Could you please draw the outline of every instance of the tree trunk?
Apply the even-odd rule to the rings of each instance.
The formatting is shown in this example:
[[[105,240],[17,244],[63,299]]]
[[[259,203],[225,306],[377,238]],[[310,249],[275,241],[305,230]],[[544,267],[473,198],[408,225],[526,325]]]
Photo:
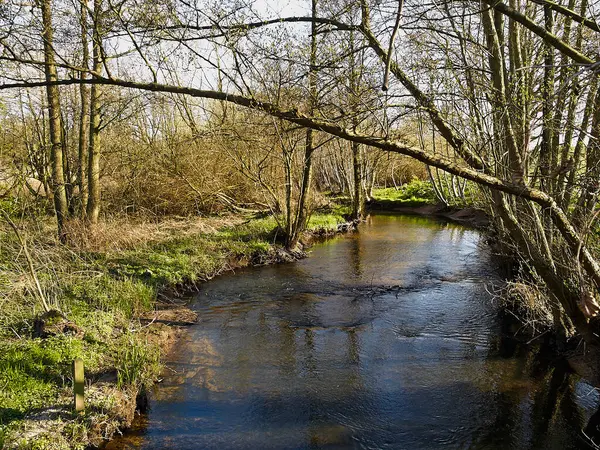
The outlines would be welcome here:
[[[78,169],[79,205],[81,217],[85,219],[88,200],[88,193],[86,173],[88,143],[89,145],[90,117],[90,108],[89,89],[86,84],[80,84],[80,100],[81,104],[79,128],[78,153],[79,164]],[[82,59],[82,68],[88,69],[89,52],[87,34],[87,3],[81,0],[81,14],[80,21],[81,29]],[[80,79],[85,80],[89,74],[81,71]]]
[[[362,218],[364,214],[364,202],[365,198],[364,194],[362,181],[363,179],[361,171],[362,164],[361,145],[355,142],[352,142],[353,172],[354,189],[352,209],[352,220],[358,220]]]
[[[100,115],[99,111],[100,85],[92,84],[90,91],[90,114],[89,121],[90,127],[89,136],[88,159],[88,199],[86,211],[88,221],[92,224],[98,223],[101,197],[100,188],[100,139],[99,141]],[[101,11],[102,0],[94,0],[93,39],[93,73],[92,78],[97,78],[100,74],[102,70],[100,17]]]
[[[59,91],[58,85],[47,85],[46,90],[48,102],[49,122],[49,129],[51,145],[51,187],[53,194],[54,204],[58,227],[58,235],[60,240],[64,242],[66,237],[64,225],[68,212],[68,208],[63,167],[63,149],[61,140],[62,136]],[[53,32],[51,4],[51,0],[42,0],[39,4],[42,14],[43,29],[42,34],[44,42],[45,77],[48,83],[58,80],[58,77],[53,47]]]
[[[305,229],[308,218],[307,206],[307,202],[310,192],[312,180],[312,157],[314,149],[314,132],[311,128],[307,128],[306,133],[303,174],[302,178],[301,189],[296,218],[291,234],[286,238],[286,247],[291,250],[297,245],[301,232]],[[313,115],[316,107],[317,97],[316,74],[316,61],[317,43],[316,39],[317,29],[317,24],[314,19],[311,23],[311,34],[310,55],[308,79],[309,97],[309,107],[310,115]],[[317,0],[312,0],[312,19],[316,18],[317,10]]]

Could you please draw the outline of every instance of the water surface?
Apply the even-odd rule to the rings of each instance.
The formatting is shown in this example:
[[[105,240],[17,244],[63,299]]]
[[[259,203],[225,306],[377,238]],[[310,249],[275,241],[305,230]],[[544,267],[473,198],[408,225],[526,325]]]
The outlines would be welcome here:
[[[580,433],[599,402],[596,390],[540,356],[543,351],[539,347],[518,345],[502,328],[491,294],[498,282],[494,262],[476,230],[416,217],[379,215],[370,218],[357,233],[314,246],[310,258],[294,263],[242,270],[204,284],[190,306],[199,313],[199,323],[189,329],[170,356],[164,378],[151,395],[150,410],[123,439],[112,442],[109,448],[325,449],[570,449],[587,448]]]

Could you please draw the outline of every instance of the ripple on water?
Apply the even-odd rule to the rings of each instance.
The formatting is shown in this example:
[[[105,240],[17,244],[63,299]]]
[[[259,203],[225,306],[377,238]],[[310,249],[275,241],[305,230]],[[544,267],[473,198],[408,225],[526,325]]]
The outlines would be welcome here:
[[[496,281],[492,262],[475,231],[416,217],[375,216],[355,234],[316,246],[310,258],[291,264],[247,269],[207,282],[192,303],[201,316],[198,325],[191,327],[169,357],[169,369],[152,394],[150,413],[141,419],[136,430],[110,444],[109,448],[180,449],[212,448],[243,449],[369,448],[452,449],[583,449],[579,434],[600,399],[596,391],[558,370],[547,367],[536,356],[536,348],[524,349],[501,334],[497,314],[485,286]]]

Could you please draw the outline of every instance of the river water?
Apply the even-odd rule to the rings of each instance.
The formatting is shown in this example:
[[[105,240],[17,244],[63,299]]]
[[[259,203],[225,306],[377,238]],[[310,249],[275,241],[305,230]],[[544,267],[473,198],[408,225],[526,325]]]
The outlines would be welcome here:
[[[379,449],[587,449],[581,431],[600,402],[596,390],[544,357],[540,346],[518,344],[503,327],[491,294],[499,284],[495,263],[477,231],[418,217],[375,215],[355,233],[314,246],[309,258],[295,263],[244,269],[204,284],[190,306],[199,313],[199,323],[189,328],[168,359],[163,381],[152,391],[149,412],[138,420],[134,429],[108,446],[112,449],[138,448],[145,449],[281,449],[336,448]]]

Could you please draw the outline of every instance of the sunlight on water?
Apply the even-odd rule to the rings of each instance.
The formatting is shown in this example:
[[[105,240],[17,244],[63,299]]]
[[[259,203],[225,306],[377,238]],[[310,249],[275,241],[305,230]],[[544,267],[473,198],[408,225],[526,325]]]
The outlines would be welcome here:
[[[539,347],[524,348],[502,332],[489,290],[499,283],[492,260],[476,231],[421,218],[378,215],[369,219],[360,232],[315,246],[310,258],[296,263],[248,269],[205,283],[191,305],[200,315],[199,323],[189,329],[169,358],[164,381],[152,392],[151,409],[124,438],[112,442],[108,448],[180,449],[207,448],[265,449],[270,448],[543,449],[585,448],[579,432],[598,405],[597,391],[558,368],[543,363]]]

